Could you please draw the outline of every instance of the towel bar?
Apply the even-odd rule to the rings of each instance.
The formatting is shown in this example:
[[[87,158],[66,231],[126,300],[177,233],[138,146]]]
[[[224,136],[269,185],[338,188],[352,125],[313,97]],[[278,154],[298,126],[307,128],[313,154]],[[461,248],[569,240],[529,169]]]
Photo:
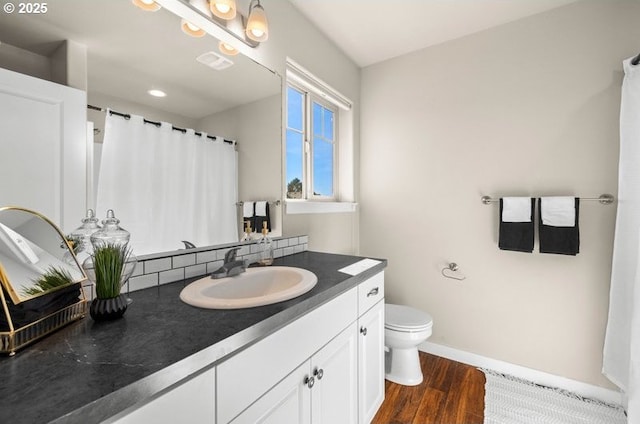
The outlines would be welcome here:
[[[587,198],[581,197],[580,200],[583,201],[597,201],[601,204],[606,205],[612,204],[615,200],[614,196],[610,194],[603,194],[596,198]],[[499,199],[494,199],[489,196],[481,196],[481,202],[486,205],[493,203],[499,202]]]
[[[269,201],[267,202],[271,205],[280,206],[281,202],[280,200],[276,200],[274,201]],[[236,206],[242,206],[244,205],[244,201],[240,201],[236,203]]]

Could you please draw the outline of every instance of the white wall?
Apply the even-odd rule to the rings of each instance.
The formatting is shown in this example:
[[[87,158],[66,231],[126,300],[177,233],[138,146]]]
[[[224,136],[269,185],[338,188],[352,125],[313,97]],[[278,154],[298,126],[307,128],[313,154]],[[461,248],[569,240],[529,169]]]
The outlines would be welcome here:
[[[481,195],[573,195],[590,197],[617,192],[618,121],[623,59],[638,53],[640,3],[584,1],[365,68],[362,74],[361,211],[360,247],[363,254],[388,258],[387,301],[407,304],[430,312],[435,320],[432,342],[592,384],[612,387],[601,374],[602,349],[607,312],[615,207],[583,202],[580,215],[581,249],[578,257],[500,251],[497,246],[498,205],[484,206],[480,201]],[[440,271],[449,262],[457,262],[467,279],[461,282],[441,277]]]

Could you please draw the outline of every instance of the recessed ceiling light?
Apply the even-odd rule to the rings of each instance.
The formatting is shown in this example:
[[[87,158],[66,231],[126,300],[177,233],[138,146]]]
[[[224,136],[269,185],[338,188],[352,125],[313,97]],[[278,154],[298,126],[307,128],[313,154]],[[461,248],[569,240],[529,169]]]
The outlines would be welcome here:
[[[152,89],[148,91],[148,94],[155,97],[165,97],[166,95],[166,93],[160,90],[154,89]]]

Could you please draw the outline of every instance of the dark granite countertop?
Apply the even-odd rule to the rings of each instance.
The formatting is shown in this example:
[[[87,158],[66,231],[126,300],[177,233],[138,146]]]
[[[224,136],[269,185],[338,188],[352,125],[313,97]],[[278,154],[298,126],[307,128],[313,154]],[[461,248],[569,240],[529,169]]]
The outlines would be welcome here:
[[[312,252],[303,252],[275,260],[274,265],[293,266],[307,269],[317,274],[318,282],[311,291],[297,298],[271,305],[239,310],[209,310],[192,307],[179,300],[179,293],[192,279],[129,293],[133,302],[122,319],[110,322],[95,322],[89,317],[73,323],[20,351],[13,357],[0,357],[0,423],[24,424],[45,423],[99,423],[191,375],[195,372],[220,362],[379,272],[386,267],[386,261],[353,277],[337,270],[358,261],[360,257]]]

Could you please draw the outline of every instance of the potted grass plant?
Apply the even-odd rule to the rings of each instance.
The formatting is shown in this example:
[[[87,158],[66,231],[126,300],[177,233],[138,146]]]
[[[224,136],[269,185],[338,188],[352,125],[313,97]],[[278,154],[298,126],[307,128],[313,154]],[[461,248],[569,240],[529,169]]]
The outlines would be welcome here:
[[[90,306],[90,315],[95,320],[112,320],[122,317],[126,310],[129,302],[126,296],[120,293],[122,285],[128,278],[132,270],[125,269],[131,267],[131,250],[128,245],[115,242],[109,242],[101,245],[95,249],[90,259],[91,265],[85,268],[95,285],[95,297]]]

